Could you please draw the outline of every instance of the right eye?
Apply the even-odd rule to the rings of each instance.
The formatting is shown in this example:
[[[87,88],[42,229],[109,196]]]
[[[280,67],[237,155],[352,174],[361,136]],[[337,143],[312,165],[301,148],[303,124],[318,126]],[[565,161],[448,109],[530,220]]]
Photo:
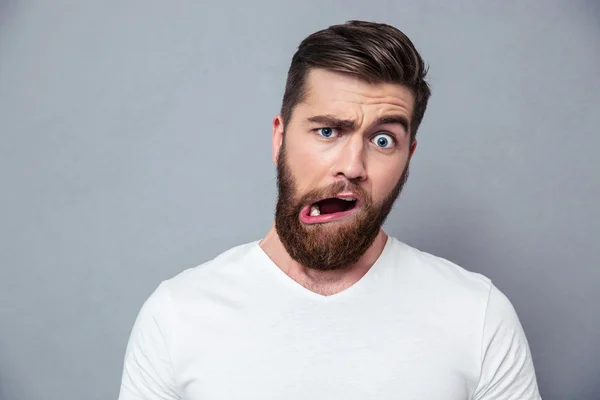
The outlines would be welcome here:
[[[324,128],[320,128],[317,130],[320,136],[324,138],[330,138],[335,136],[335,130],[334,128],[326,127]]]

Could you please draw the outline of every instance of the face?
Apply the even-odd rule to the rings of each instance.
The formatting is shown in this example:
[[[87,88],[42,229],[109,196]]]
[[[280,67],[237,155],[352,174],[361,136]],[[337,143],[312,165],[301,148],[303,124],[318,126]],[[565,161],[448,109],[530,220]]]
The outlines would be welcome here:
[[[276,209],[275,224],[279,237],[292,258],[306,267],[318,270],[333,270],[350,266],[360,258],[373,242],[407,179],[409,162],[417,143],[410,144],[410,123],[413,111],[414,97],[409,89],[397,84],[370,84],[348,75],[317,69],[309,72],[306,81],[307,93],[304,100],[295,107],[293,115],[284,132],[281,117],[275,118],[273,129],[273,154],[277,166],[279,195]]]

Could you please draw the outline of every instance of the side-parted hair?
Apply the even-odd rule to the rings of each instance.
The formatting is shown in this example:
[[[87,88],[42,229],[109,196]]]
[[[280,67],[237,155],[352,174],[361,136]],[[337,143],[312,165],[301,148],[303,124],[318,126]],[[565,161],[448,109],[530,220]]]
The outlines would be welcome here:
[[[426,81],[427,69],[422,58],[409,38],[395,27],[385,24],[361,21],[350,21],[344,24],[334,25],[310,35],[302,41],[292,59],[287,78],[283,99],[281,113],[284,126],[291,120],[295,106],[303,100],[306,93],[305,81],[309,71],[314,68],[352,75],[368,83],[398,83],[410,89],[415,97],[414,110],[411,121],[411,144],[415,139],[417,130],[423,118],[431,92],[429,85]]]

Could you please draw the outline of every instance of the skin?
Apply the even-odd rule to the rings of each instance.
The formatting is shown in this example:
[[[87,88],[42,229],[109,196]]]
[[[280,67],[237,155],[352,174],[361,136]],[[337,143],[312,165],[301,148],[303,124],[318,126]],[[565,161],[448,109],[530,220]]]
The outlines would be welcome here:
[[[295,180],[298,197],[310,190],[330,185],[340,180],[350,181],[364,188],[371,196],[375,203],[381,202],[392,190],[400,178],[403,170],[410,161],[416,148],[416,141],[410,144],[410,123],[414,107],[414,95],[404,86],[392,83],[369,84],[355,77],[321,69],[313,69],[308,74],[306,81],[307,93],[303,102],[296,105],[292,116],[284,133],[282,115],[276,116],[273,121],[272,146],[273,160],[276,165],[284,134],[286,139],[287,162]],[[280,269],[305,288],[323,295],[329,295],[341,292],[361,279],[380,256],[387,239],[387,234],[381,229],[372,245],[356,263],[340,270],[328,271],[316,271],[299,264],[290,257],[280,240],[274,225],[260,243],[261,247]],[[330,121],[314,122],[315,117],[324,115],[353,123],[345,127],[332,126]],[[393,144],[384,148],[376,143],[383,137],[390,139]],[[396,122],[380,121],[387,116],[405,120],[405,124]],[[335,228],[335,224],[344,224],[344,220],[328,222]],[[333,128],[331,132],[322,128]]]

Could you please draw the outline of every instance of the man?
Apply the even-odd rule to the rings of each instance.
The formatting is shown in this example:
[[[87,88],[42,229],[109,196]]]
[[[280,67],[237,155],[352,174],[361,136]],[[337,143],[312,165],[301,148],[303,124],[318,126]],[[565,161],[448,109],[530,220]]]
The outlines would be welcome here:
[[[382,226],[408,176],[409,164],[417,146],[416,135],[430,95],[424,62],[406,35],[389,25],[354,21],[312,34],[302,42],[292,60],[280,114],[273,121],[272,148],[278,174],[278,196],[274,226],[263,240],[235,247],[212,260],[162,283],[142,307],[132,332],[125,359],[120,399],[185,399],[189,400],[240,399],[314,399],[523,400],[540,398],[527,340],[510,301],[486,278],[404,244],[382,232]]]

